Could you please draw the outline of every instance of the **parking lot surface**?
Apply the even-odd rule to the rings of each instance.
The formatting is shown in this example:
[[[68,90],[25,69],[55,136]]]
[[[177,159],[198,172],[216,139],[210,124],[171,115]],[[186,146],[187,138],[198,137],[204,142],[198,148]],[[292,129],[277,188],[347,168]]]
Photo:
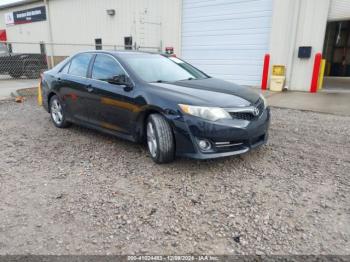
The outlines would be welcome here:
[[[145,146],[128,142],[76,126],[66,129],[57,129],[50,122],[49,115],[35,104],[35,99],[28,99],[22,104],[0,101],[0,254],[207,254],[350,254],[350,117],[322,114],[284,109],[273,109],[269,145],[241,156],[203,162],[185,159],[166,165],[155,165],[148,155]]]

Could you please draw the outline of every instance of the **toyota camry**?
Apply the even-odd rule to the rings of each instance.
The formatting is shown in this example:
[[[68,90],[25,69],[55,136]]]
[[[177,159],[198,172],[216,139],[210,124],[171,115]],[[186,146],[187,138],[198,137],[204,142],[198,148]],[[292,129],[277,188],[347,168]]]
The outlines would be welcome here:
[[[159,54],[125,51],[116,52],[100,51],[81,52],[68,58],[52,69],[42,74],[39,90],[43,100],[43,106],[50,114],[53,124],[59,128],[64,128],[73,123],[91,128],[135,142],[147,144],[150,156],[157,163],[172,162],[177,155],[198,159],[209,159],[242,154],[267,142],[270,117],[270,111],[263,96],[248,87],[239,86],[233,83],[214,78],[178,58]]]

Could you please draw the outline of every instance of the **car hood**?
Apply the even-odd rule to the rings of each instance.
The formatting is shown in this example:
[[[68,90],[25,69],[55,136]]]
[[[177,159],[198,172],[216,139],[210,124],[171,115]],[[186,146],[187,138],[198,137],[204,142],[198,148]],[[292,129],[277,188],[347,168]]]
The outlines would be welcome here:
[[[169,96],[173,96],[180,103],[185,103],[193,105],[223,107],[239,107],[248,106],[257,102],[259,98],[258,93],[253,91],[250,87],[243,87],[230,82],[213,78],[206,78],[208,79],[192,80],[180,81],[169,83],[152,83],[151,86],[161,87]]]

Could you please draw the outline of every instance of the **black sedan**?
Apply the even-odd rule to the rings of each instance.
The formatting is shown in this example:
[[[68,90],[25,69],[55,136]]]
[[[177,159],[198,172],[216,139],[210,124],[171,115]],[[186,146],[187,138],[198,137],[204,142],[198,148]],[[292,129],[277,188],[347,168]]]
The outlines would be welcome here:
[[[43,98],[43,105],[50,114],[54,125],[60,129],[74,123],[105,132],[135,142],[146,142],[152,159],[159,164],[174,161],[175,156],[184,156],[199,159],[206,159],[230,156],[244,153],[267,142],[270,117],[270,111],[264,98],[247,87],[238,86],[232,83],[213,78],[180,59],[157,54],[134,52],[121,52],[91,51],[77,54],[68,58],[52,69],[44,73],[41,80],[41,94]]]

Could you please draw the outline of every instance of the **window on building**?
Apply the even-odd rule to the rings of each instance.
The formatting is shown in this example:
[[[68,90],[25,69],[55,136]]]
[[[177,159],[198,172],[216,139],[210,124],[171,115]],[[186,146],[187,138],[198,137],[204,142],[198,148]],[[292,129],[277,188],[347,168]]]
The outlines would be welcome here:
[[[125,74],[123,70],[119,64],[117,63],[115,59],[107,55],[97,55],[93,66],[92,73],[92,78],[97,80],[106,81],[112,79],[113,77]]]
[[[87,53],[83,54],[80,54],[76,56],[72,59],[71,64],[69,68],[69,74],[82,77],[86,77],[90,61],[93,56],[93,54]]]
[[[7,44],[8,52],[11,54],[13,52],[12,48],[12,44],[10,43]]]
[[[6,45],[5,44],[1,44],[0,42],[0,55],[7,55],[9,52]]]
[[[101,38],[97,38],[96,40],[95,38],[95,49],[98,50],[102,50],[102,39]]]
[[[132,41],[132,37],[130,36],[128,37],[124,37],[124,42],[125,50],[131,50],[132,48],[132,43],[133,45]]]
[[[44,55],[46,54],[46,50],[45,45],[44,43],[40,43],[40,52],[43,56]]]

